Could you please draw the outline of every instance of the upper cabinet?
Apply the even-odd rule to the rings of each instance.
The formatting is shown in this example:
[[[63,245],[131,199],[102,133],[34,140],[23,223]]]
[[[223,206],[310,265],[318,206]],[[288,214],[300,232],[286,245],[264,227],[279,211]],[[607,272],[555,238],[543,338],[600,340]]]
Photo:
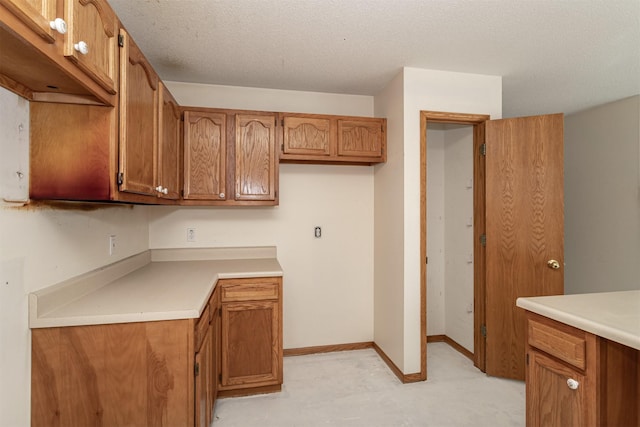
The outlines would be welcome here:
[[[158,77],[138,47],[125,31],[121,29],[120,70],[121,85],[120,90],[120,168],[118,179],[121,191],[155,196],[157,192],[155,182],[156,173],[155,166],[157,140],[158,106]]]
[[[160,81],[159,100],[158,138],[157,161],[156,189],[158,197],[175,200],[180,197],[180,168],[181,114],[180,109],[176,101],[164,84]]]
[[[236,129],[235,136],[235,201],[261,201],[272,202],[276,201],[277,181],[276,138],[276,119],[275,114],[237,114],[235,118]]]
[[[116,94],[116,89],[118,20],[115,14],[108,4],[106,0],[65,0],[65,18],[67,22],[67,32],[64,45],[64,55],[92,78],[110,94]]]
[[[381,163],[386,161],[386,119],[378,118],[352,117],[287,113],[280,113],[280,119],[283,129],[280,159],[283,162],[330,163],[365,164]]]
[[[275,113],[271,113],[185,107],[184,112],[184,189],[182,205],[278,205],[277,121]]]
[[[117,39],[119,24],[117,17],[105,0],[0,0],[0,44],[2,48],[2,59],[0,63],[0,85],[30,100],[36,101],[104,105],[116,106],[117,100]]]

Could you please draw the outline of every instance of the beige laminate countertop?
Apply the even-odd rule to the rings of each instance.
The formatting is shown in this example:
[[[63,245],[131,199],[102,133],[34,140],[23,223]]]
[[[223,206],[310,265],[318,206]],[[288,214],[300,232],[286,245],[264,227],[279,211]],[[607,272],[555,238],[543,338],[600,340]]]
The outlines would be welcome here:
[[[283,276],[283,272],[276,258],[275,247],[256,248],[224,248],[153,250],[145,252],[51,287],[40,290],[29,295],[29,323],[31,328],[86,325],[198,318],[202,312],[219,279]]]
[[[640,350],[640,290],[636,291],[627,291],[553,296],[518,298],[516,302],[517,306],[538,314],[583,330],[630,347]]]

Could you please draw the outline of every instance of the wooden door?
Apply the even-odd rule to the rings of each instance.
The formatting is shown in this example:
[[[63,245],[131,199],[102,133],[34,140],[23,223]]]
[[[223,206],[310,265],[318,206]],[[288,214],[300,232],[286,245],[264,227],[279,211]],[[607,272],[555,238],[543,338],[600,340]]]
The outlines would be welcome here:
[[[180,170],[179,166],[180,150],[180,110],[177,103],[164,84],[160,81],[159,122],[157,172],[156,187],[159,197],[175,200],[179,198],[180,182]]]
[[[201,200],[226,200],[226,114],[220,113],[193,111],[184,111],[184,191],[183,198]]]
[[[554,426],[573,427],[579,427],[589,425],[587,411],[596,412],[596,403],[590,408],[587,402],[589,382],[585,380],[585,376],[578,371],[549,357],[537,351],[530,351],[529,370],[527,389],[527,426],[532,427]],[[577,381],[578,386],[574,389],[568,387],[567,379]]]
[[[0,0],[0,5],[4,6],[44,40],[49,43],[54,43],[58,33],[51,28],[49,23],[57,18],[56,13],[56,8],[57,0]]]
[[[106,0],[65,0],[65,19],[69,28],[65,38],[64,55],[86,73],[112,95],[116,93],[118,20],[114,12],[109,5]]]
[[[486,121],[486,365],[488,375],[525,380],[525,311],[515,307],[517,297],[563,294],[563,114],[542,116]],[[551,260],[557,261],[557,270],[547,264]]]
[[[158,100],[158,77],[140,50],[126,32],[122,29],[123,45],[121,49],[120,131],[120,191],[156,196],[155,184],[155,168],[157,140]]]
[[[384,125],[382,119],[357,119],[343,120],[338,120],[337,152],[338,156],[382,158],[383,154]]]
[[[276,137],[275,133],[276,121],[275,115],[237,114],[235,120],[236,124],[235,165],[235,200],[276,200],[276,195],[277,164],[276,159]]]
[[[221,388],[226,390],[277,384],[281,383],[280,360],[280,311],[278,301],[253,301],[251,302],[237,302],[223,303],[221,316],[222,328],[221,355],[222,359],[221,370]]]

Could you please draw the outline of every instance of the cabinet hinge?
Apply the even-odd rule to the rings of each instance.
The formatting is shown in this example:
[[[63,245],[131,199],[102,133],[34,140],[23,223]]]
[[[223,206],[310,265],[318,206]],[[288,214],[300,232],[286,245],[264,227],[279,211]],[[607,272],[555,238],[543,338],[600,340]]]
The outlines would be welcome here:
[[[487,332],[486,325],[482,325],[481,328],[481,334],[483,338],[486,338],[487,336]]]
[[[483,233],[480,237],[480,242],[481,246],[486,247],[486,235],[484,234]]]
[[[427,265],[428,263],[428,257],[426,257],[425,262]]]
[[[281,126],[284,127],[284,119],[281,119]]]
[[[194,368],[194,374],[195,376],[199,376],[199,363],[195,363]]]
[[[120,172],[118,173],[117,174],[117,185],[122,185],[123,183],[123,174],[124,173]]]
[[[482,156],[486,156],[486,143],[482,143],[484,144],[481,144],[480,149],[480,153]]]
[[[526,353],[526,365],[529,365],[529,353]]]
[[[220,373],[218,378],[220,383],[222,382],[222,374]]]
[[[118,43],[119,47],[124,47],[124,39],[123,35],[119,34],[121,35],[118,35]]]
[[[284,142],[283,144],[282,142],[281,147],[282,152],[284,152]]]

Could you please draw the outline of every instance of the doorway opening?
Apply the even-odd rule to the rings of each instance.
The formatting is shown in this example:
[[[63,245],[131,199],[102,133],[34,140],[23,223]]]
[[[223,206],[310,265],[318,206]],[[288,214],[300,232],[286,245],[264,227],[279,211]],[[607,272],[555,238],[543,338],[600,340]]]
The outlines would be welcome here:
[[[430,301],[435,306],[445,307],[444,312],[436,310],[430,321],[437,322],[431,329],[436,331],[435,336],[441,336],[460,345],[460,350],[472,358],[475,366],[485,371],[485,344],[482,333],[485,311],[484,297],[485,255],[481,241],[485,228],[485,204],[484,159],[481,152],[484,141],[484,122],[489,119],[489,115],[479,115],[421,111],[421,259],[421,295],[422,375],[427,376],[426,358],[428,329],[427,309]],[[452,337],[442,332],[448,315],[452,324]],[[448,240],[453,257],[447,257],[446,248]],[[449,210],[452,222],[447,226],[445,216]],[[448,150],[450,171],[445,170],[447,163],[445,150]],[[447,277],[454,283],[447,289],[445,285]],[[427,195],[427,182],[430,177],[431,183]],[[426,239],[430,229],[434,237]],[[427,277],[431,287],[427,290]],[[428,165],[435,169],[428,172]],[[444,194],[449,186],[449,195]],[[450,300],[447,307],[447,292]],[[451,313],[445,313],[450,306]],[[434,208],[428,211],[428,205]]]

